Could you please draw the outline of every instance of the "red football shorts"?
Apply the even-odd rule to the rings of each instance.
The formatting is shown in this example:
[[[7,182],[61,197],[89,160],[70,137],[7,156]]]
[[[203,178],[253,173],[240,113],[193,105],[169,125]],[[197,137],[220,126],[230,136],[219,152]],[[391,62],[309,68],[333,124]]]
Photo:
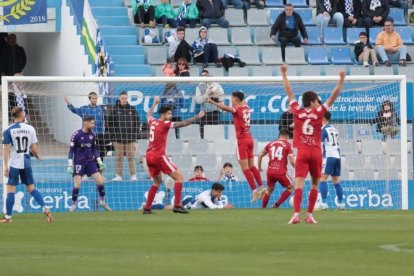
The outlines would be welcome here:
[[[306,178],[309,172],[312,177],[320,178],[322,169],[322,153],[320,149],[311,150],[304,148],[306,149],[299,149],[297,155],[295,166],[295,177],[299,177]]]
[[[274,187],[277,182],[278,182],[285,188],[294,183],[290,176],[286,174],[282,174],[275,172],[271,170],[268,170],[267,173],[267,186]]]
[[[147,153],[146,157],[147,165],[148,166],[151,177],[153,177],[157,176],[161,172],[165,174],[171,174],[171,173],[176,171],[178,169],[175,165],[167,156],[163,155],[148,155]]]
[[[236,152],[238,160],[253,159],[254,157],[254,143],[252,138],[248,137],[248,138],[237,139],[237,145]]]

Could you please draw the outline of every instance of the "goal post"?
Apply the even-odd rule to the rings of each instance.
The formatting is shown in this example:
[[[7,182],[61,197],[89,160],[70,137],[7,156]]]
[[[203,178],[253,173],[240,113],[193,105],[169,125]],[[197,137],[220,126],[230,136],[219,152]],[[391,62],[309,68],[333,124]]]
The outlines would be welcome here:
[[[37,161],[33,169],[41,172],[49,182],[55,177],[70,185],[71,180],[69,176],[61,177],[58,172],[65,173],[64,169],[70,135],[81,126],[80,118],[68,110],[63,100],[64,95],[76,106],[88,104],[87,96],[90,91],[101,91],[98,104],[113,105],[121,91],[127,91],[129,103],[136,108],[142,122],[145,122],[145,113],[151,105],[154,97],[161,94],[168,84],[174,83],[184,95],[184,103],[180,111],[183,120],[199,111],[199,106],[194,99],[195,88],[199,83],[216,82],[223,86],[226,98],[225,103],[230,104],[229,99],[232,91],[241,90],[245,93],[247,101],[252,110],[252,134],[256,141],[256,152],[277,135],[276,127],[281,113],[287,110],[288,102],[283,90],[282,77],[204,77],[171,78],[159,77],[26,77],[2,77],[2,130],[6,129],[10,124],[8,94],[15,92],[12,84],[20,83],[29,101],[29,123],[33,123],[39,135],[42,135],[46,150],[45,158],[53,158],[53,162],[42,164]],[[380,199],[371,194],[370,185],[377,185],[384,191],[396,197],[399,202],[390,209],[408,209],[408,181],[409,173],[408,146],[407,111],[407,85],[405,75],[395,76],[346,76],[342,97],[335,105],[332,111],[333,126],[338,126],[344,146],[355,142],[357,152],[353,153],[349,149],[342,157],[347,175],[344,181],[350,180],[350,187],[356,190],[360,183],[368,194],[349,196],[349,208],[354,204],[359,208],[381,208]],[[383,100],[391,99],[401,121],[397,135],[382,142],[379,133],[375,133],[375,126],[369,126]],[[297,98],[305,91],[311,90],[317,91],[324,102],[338,80],[338,76],[290,76],[289,78]],[[217,161],[213,170],[206,172],[211,180],[218,175],[224,156],[229,157],[231,153],[221,154],[217,149],[222,145],[209,136],[209,152],[203,152],[203,156],[217,156]],[[192,159],[184,177],[185,181],[198,160],[203,160],[192,149],[193,143],[190,136],[189,140],[182,139],[182,153],[168,153],[176,163],[175,155],[185,155]],[[223,144],[233,139],[230,114],[222,114],[221,118],[224,129]],[[363,149],[375,145],[381,145],[383,152],[376,154],[372,154]],[[132,192],[118,201],[142,201],[142,194],[137,200]],[[242,198],[250,194],[246,183],[236,196]],[[137,146],[137,167],[142,159],[141,139]],[[376,167],[377,160],[382,154],[385,168]],[[244,182],[243,174],[237,175],[240,169],[238,164],[233,164],[237,176]],[[114,156],[106,158],[112,165],[111,169],[115,170]],[[129,189],[114,185],[114,189],[121,193]],[[114,172],[105,174],[107,182],[111,182]],[[259,205],[250,205],[243,202],[238,205],[244,207],[259,207]],[[145,170],[140,179],[147,184]],[[124,159],[124,175],[129,172]],[[368,170],[372,178],[363,175],[364,170]],[[389,150],[396,143],[398,152]],[[172,140],[171,132],[168,143],[177,144]],[[357,162],[362,162],[364,167],[356,167]],[[331,202],[335,204],[335,197],[331,195]],[[369,105],[364,103],[367,99],[371,101]],[[205,131],[214,129],[206,126]],[[131,185],[128,181],[121,185]],[[361,173],[363,178],[357,179]],[[354,102],[349,98],[356,98]]]

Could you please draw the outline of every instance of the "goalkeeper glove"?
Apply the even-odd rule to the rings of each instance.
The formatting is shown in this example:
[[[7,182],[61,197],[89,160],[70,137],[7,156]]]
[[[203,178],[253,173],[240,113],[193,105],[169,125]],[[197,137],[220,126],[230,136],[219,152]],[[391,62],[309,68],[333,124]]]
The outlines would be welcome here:
[[[68,161],[68,165],[67,172],[68,174],[72,174],[74,173],[73,166],[73,160],[69,159]]]
[[[98,156],[97,161],[99,168],[99,170],[102,172],[106,170],[106,166],[102,161],[100,157],[99,158]]]

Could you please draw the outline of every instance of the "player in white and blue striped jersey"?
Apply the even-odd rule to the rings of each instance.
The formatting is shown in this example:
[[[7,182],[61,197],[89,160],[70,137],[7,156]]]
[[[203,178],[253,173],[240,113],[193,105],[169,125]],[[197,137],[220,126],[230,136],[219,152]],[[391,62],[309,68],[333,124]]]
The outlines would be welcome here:
[[[7,181],[6,214],[4,218],[0,220],[0,223],[5,223],[12,222],[12,212],[15,200],[16,186],[21,182],[26,185],[27,190],[41,207],[49,222],[54,221],[50,211],[45,207],[45,203],[41,194],[34,186],[35,182],[33,176],[30,157],[31,154],[40,160],[39,151],[37,145],[38,141],[35,129],[30,125],[24,123],[26,115],[24,111],[21,107],[14,107],[11,112],[14,122],[3,133],[3,148],[4,172],[4,176],[8,178]]]
[[[339,137],[339,133],[337,129],[330,124],[331,117],[331,113],[327,112],[324,116],[323,120],[322,135],[321,139],[322,143],[323,160],[322,169],[322,175],[321,180],[319,186],[322,199],[322,203],[320,205],[320,209],[325,210],[329,208],[327,202],[328,188],[327,181],[329,176],[331,176],[333,182],[337,197],[338,203],[338,209],[344,209],[345,205],[343,202],[343,191],[342,187],[340,183],[341,163],[340,152]]]

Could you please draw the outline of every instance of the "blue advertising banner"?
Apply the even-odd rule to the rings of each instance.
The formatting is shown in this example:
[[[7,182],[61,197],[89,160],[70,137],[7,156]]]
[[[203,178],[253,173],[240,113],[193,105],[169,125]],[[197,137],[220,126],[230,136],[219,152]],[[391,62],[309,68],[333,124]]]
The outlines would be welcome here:
[[[343,181],[344,193],[344,200],[347,209],[401,209],[401,181]],[[145,193],[151,185],[150,181],[133,182],[129,181],[109,182],[105,184],[107,202],[113,210],[119,211],[132,210],[138,210],[145,201]],[[54,212],[67,212],[71,204],[72,183],[40,183],[36,186],[42,194],[47,207]],[[225,187],[222,199],[225,203],[231,203],[236,208],[260,208],[262,202],[250,203],[251,195],[247,182],[221,182]],[[77,211],[102,211],[99,205],[99,198],[94,181],[85,181],[82,185],[77,204]],[[41,208],[25,190],[24,185],[19,185],[17,190],[14,208],[14,213],[31,213],[41,212]],[[212,182],[185,182],[183,190],[183,199],[195,198],[201,192],[210,189]],[[163,206],[171,205],[174,199],[172,191],[162,186],[157,195],[155,204]],[[336,208],[337,204],[334,187],[329,185],[328,202],[331,208]],[[269,207],[277,200],[283,189],[278,184],[269,202]],[[308,182],[304,191],[303,205],[307,205],[307,196],[309,184]],[[410,188],[410,209],[414,208],[413,198],[414,189]],[[291,208],[288,200],[280,207],[285,208]],[[412,187],[414,183],[411,179],[408,184]],[[1,184],[0,191],[2,195],[3,186]]]
[[[47,0],[2,0],[0,3],[0,25],[21,25],[28,24],[47,23]]]

